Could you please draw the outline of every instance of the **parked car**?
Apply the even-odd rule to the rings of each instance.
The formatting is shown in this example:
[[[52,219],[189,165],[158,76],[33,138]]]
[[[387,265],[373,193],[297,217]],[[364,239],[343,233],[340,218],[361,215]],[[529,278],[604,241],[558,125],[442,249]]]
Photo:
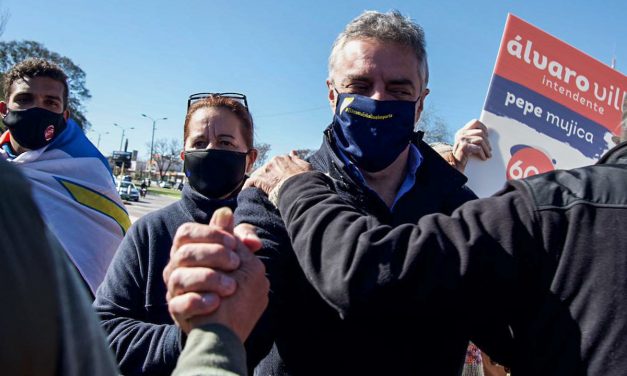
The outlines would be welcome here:
[[[138,202],[140,197],[140,192],[132,182],[124,181],[119,181],[117,184],[117,190],[120,196],[123,200],[132,201]]]
[[[168,181],[161,181],[159,184],[160,187],[162,188],[166,188],[171,189],[172,187],[172,183]]]

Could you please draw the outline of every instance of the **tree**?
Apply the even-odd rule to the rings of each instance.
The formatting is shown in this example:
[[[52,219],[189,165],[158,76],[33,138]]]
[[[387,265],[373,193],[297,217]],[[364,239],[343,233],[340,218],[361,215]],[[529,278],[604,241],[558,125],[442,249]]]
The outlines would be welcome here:
[[[295,151],[298,157],[302,159],[306,159],[308,158],[316,152],[316,150],[312,149],[297,149]]]
[[[254,148],[258,151],[258,155],[256,161],[253,166],[253,169],[256,169],[262,166],[267,160],[268,159],[271,148],[270,144],[264,143],[257,143]]]
[[[448,129],[446,122],[440,117],[436,113],[430,106],[422,112],[417,129],[421,130],[425,133],[423,139],[428,144],[436,142],[441,142],[451,144],[453,138],[450,131]]]
[[[153,150],[153,164],[156,165],[156,169],[159,174],[159,180],[161,181],[167,172],[180,169],[181,165],[180,154],[182,147],[181,141],[177,138],[173,138],[171,139],[161,139],[155,140]],[[150,142],[145,145],[150,149]]]
[[[41,44],[34,41],[12,41],[6,42],[2,41],[0,44],[0,73],[4,73],[17,63],[32,57],[41,58],[55,63],[60,66],[68,77],[69,95],[68,107],[72,117],[84,131],[88,130],[91,126],[85,115],[84,102],[92,97],[85,85],[85,72],[70,59],[55,52],[50,51]]]

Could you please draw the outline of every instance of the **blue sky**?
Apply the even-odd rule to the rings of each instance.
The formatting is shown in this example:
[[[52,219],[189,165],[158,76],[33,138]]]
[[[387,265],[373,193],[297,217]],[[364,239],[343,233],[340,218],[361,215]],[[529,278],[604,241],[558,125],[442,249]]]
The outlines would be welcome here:
[[[411,17],[425,28],[429,58],[431,91],[426,106],[445,120],[452,132],[480,113],[492,71],[507,13],[511,12],[607,64],[616,55],[618,71],[627,73],[627,1],[419,1],[220,1],[206,0],[155,1],[3,0],[0,6],[11,14],[2,40],[36,40],[48,48],[70,58],[86,72],[86,83],[93,97],[86,105],[87,116],[96,132],[87,133],[96,144],[97,132],[103,133],[100,146],[105,154],[119,148],[122,131],[112,123],[135,128],[126,132],[130,149],[138,149],[142,157],[147,158],[152,123],[140,114],[169,119],[158,123],[155,138],[181,138],[187,95],[191,93],[237,91],[247,95],[256,126],[257,141],[272,144],[272,155],[299,148],[317,148],[321,141],[321,132],[333,117],[326,99],[327,60],[332,42],[347,22],[368,8],[383,11],[397,9]]]

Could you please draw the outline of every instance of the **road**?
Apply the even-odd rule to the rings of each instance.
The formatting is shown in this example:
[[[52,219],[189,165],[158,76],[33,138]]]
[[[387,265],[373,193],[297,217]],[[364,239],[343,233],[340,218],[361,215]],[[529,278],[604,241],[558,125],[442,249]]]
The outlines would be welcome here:
[[[148,213],[166,206],[178,200],[179,199],[171,196],[164,195],[150,194],[150,193],[144,198],[140,198],[139,202],[124,201],[127,210],[131,220],[131,222],[134,222],[142,216]]]

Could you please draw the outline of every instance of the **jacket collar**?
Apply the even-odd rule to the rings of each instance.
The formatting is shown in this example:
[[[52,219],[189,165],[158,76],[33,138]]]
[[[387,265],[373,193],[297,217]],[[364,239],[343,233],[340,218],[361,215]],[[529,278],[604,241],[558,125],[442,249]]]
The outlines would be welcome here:
[[[413,143],[418,149],[424,159],[416,174],[416,186],[420,181],[424,184],[435,185],[443,192],[451,191],[464,185],[467,181],[467,177],[449,165],[441,156],[422,140],[423,132],[419,132],[414,133]],[[334,140],[331,134],[331,126],[329,125],[324,132],[322,144],[318,150],[308,160],[313,166],[317,170],[330,174],[332,178],[341,180],[353,187],[358,187],[360,191],[364,190],[360,183],[349,174],[345,165],[341,159],[336,153],[333,146]]]
[[[596,164],[627,164],[627,141],[623,141],[625,142],[620,143],[603,155],[601,159]]]
[[[210,199],[202,195],[189,186],[189,184],[185,184],[182,193],[182,198],[179,202],[191,216],[194,221],[198,223],[208,224],[214,211],[222,207],[228,207],[234,210],[236,206],[236,200],[237,194],[230,198],[224,199]]]

